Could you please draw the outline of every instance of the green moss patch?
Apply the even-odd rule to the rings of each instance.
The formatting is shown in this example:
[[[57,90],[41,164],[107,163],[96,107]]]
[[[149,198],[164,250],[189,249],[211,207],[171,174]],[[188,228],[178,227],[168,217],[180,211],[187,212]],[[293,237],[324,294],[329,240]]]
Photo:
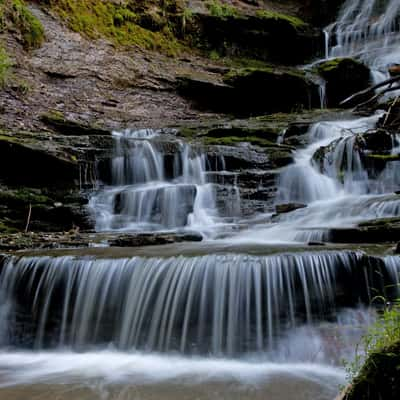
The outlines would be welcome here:
[[[301,29],[305,28],[309,25],[308,24],[304,22],[304,21],[297,17],[280,13],[272,11],[264,10],[259,10],[256,12],[256,16],[262,19],[269,20],[282,21],[286,23],[288,23],[296,29]]]
[[[221,1],[217,0],[210,0],[206,2],[206,6],[212,16],[222,18],[232,17],[236,17],[240,15],[239,14],[238,10],[234,7],[228,4],[222,3]]]
[[[1,47],[0,48],[0,88],[4,87],[6,84],[10,76],[11,72],[12,63],[6,51]]]
[[[61,18],[67,22],[69,28],[86,36],[92,39],[105,37],[118,45],[126,46],[135,45],[145,49],[161,51],[170,55],[175,55],[180,51],[181,47],[173,33],[174,27],[165,20],[164,23],[155,21],[160,14],[153,14],[150,22],[149,14],[146,19],[135,12],[135,2],[129,2],[120,4],[112,2],[100,0],[50,0],[50,6]],[[148,27],[154,29],[160,29],[160,31],[154,32],[139,25],[144,24]]]
[[[41,46],[45,38],[45,34],[43,26],[39,20],[35,17],[27,7],[26,3],[22,0],[2,0],[0,3],[0,18],[2,22],[0,26],[0,30],[8,29],[8,30],[17,32],[23,45],[27,49],[33,49]]]

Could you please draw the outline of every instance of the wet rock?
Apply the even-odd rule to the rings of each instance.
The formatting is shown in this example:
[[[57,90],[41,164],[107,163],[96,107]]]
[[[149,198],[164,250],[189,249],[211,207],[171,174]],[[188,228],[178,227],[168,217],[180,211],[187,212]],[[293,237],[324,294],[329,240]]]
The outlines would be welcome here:
[[[214,51],[223,56],[231,56],[265,60],[269,62],[274,62],[294,65],[303,64],[318,53],[323,51],[323,40],[322,33],[319,29],[315,29],[300,19],[292,16],[264,10],[262,10],[252,15],[223,15],[195,14],[191,26],[191,34],[193,38],[193,44],[207,51]]]
[[[109,239],[109,245],[113,247],[135,247],[156,245],[160,245],[169,244],[188,241],[191,242],[198,242],[203,240],[202,235],[195,233],[175,233],[150,233],[148,234],[137,234],[121,235],[115,238]]]
[[[305,208],[307,207],[307,205],[298,203],[289,203],[285,204],[282,204],[276,205],[276,213],[280,214],[287,213],[294,211],[298,209]]]
[[[299,70],[287,68],[282,69],[269,67],[263,68],[245,68],[231,71],[225,75],[223,82],[216,78],[212,80],[194,76],[180,77],[178,81],[178,91],[184,96],[194,101],[199,108],[214,111],[229,113],[234,113],[238,115],[258,114],[280,112],[289,112],[296,109],[308,109],[319,106],[318,87],[306,78],[303,72]]]
[[[241,104],[241,108],[247,109],[253,113],[272,112],[289,112],[295,109],[309,109],[318,106],[318,90],[317,86],[307,79],[301,71],[270,68],[246,68],[239,70],[233,70],[225,76],[224,81],[235,88],[238,100],[237,104]]]
[[[389,68],[389,71],[390,75],[394,77],[395,76],[399,76],[400,74],[400,65],[394,65]]]
[[[400,241],[400,218],[384,218],[359,224],[359,226],[355,228],[337,228],[329,230],[329,241],[335,243],[387,243]]]
[[[30,215],[28,227],[29,231],[57,231],[68,230],[77,226],[81,229],[91,229],[93,225],[86,206],[87,200],[84,194],[78,191],[68,190],[55,190],[23,187],[25,188],[20,188],[0,186],[0,232],[6,232],[21,231],[25,229],[28,221],[28,215]]]
[[[338,58],[323,62],[317,65],[316,71],[326,82],[326,94],[328,107],[339,107],[341,102],[353,94],[369,87],[371,83],[371,76],[369,68],[359,62],[349,58]],[[347,104],[347,106],[351,106],[351,104]]]
[[[47,125],[51,127],[56,131],[62,134],[67,135],[102,135],[106,136],[111,134],[111,132],[91,124],[81,122],[68,119],[62,112],[54,110],[41,115],[41,120]]]

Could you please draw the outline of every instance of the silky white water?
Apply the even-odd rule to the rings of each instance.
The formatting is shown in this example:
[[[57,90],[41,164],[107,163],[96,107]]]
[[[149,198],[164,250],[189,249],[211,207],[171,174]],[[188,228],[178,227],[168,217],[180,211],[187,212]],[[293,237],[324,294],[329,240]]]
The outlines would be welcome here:
[[[400,257],[370,259],[361,252],[332,252],[285,254],[273,256],[226,255],[193,257],[106,259],[59,257],[7,258],[0,277],[1,320],[6,329],[2,331],[0,358],[0,397],[8,400],[21,399],[34,395],[41,399],[95,399],[119,400],[169,398],[188,399],[196,393],[197,398],[208,399],[252,397],[261,398],[267,394],[272,399],[332,399],[345,381],[345,374],[341,367],[342,358],[352,358],[352,350],[367,326],[374,320],[374,313],[358,303],[363,299],[369,303],[369,287],[375,287],[376,282],[364,279],[371,273],[361,270],[359,265],[380,265],[387,284],[399,281]],[[352,281],[357,282],[358,294]]]
[[[206,234],[208,229],[216,224],[218,213],[216,207],[214,190],[212,184],[206,182],[206,156],[198,154],[188,145],[177,140],[173,141],[175,147],[172,156],[162,149],[163,143],[167,145],[165,141],[153,141],[157,136],[157,132],[150,130],[128,131],[114,133],[115,148],[111,164],[111,185],[101,187],[97,193],[91,199],[89,206],[96,220],[96,230],[101,231],[166,231],[186,228],[199,231]]]
[[[326,45],[328,57],[355,57],[362,61],[371,67],[374,81],[377,83],[389,77],[388,70],[389,66],[400,64],[400,2],[397,0],[347,0],[342,7],[337,21],[331,25],[325,30],[326,34]]]

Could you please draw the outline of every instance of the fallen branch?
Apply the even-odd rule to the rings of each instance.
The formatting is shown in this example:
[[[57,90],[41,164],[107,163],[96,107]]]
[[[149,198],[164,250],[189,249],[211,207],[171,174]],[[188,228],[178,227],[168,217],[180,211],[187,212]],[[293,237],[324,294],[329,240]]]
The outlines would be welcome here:
[[[382,87],[390,85],[389,88],[388,88],[383,91],[379,92],[379,94],[383,94],[389,92],[387,91],[392,91],[400,89],[400,86],[396,86],[395,88],[390,87],[395,83],[400,82],[400,76],[396,76],[380,83],[358,92],[352,95],[341,102],[340,105],[344,105],[357,98],[375,94],[375,90],[382,88]]]

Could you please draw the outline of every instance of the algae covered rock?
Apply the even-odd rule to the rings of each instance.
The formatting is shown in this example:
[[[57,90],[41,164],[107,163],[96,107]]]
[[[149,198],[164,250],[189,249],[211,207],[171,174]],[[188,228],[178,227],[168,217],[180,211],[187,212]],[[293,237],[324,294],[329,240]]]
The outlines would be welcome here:
[[[389,346],[381,350],[371,353],[368,357],[361,371],[343,397],[343,400],[369,400],[373,399],[396,400],[400,398],[400,341],[396,341]]]
[[[316,71],[326,82],[326,89],[327,103],[328,107],[335,107],[339,106],[341,102],[353,94],[369,87],[371,82],[371,76],[369,68],[363,64],[351,58],[338,58],[323,62],[317,65]]]
[[[205,14],[200,13],[193,16],[191,37],[193,44],[207,51],[215,51],[222,56],[246,57],[293,65],[302,64],[313,57],[323,49],[322,31],[314,28],[297,17],[266,10],[259,10],[255,14],[247,15],[238,12]]]

